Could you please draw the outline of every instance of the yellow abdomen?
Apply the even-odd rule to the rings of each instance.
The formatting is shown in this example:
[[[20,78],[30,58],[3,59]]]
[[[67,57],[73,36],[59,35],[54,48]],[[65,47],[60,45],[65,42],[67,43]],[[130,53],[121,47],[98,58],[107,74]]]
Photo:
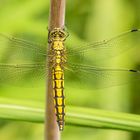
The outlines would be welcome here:
[[[64,89],[64,72],[61,68],[60,66],[56,66],[58,67],[54,68],[52,73],[53,75],[53,95],[54,99],[55,111],[57,119],[57,120],[59,127],[60,130],[63,130],[64,125],[65,113],[65,104]]]

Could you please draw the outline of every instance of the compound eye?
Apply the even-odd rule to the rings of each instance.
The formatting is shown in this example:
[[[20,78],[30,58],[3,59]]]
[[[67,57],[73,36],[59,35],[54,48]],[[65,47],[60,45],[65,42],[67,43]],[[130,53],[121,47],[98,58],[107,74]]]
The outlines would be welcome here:
[[[52,33],[52,37],[56,37],[56,33]]]
[[[59,35],[62,39],[64,36],[65,35],[61,32],[59,32]]]
[[[63,37],[62,34],[59,34],[59,37],[62,38]]]

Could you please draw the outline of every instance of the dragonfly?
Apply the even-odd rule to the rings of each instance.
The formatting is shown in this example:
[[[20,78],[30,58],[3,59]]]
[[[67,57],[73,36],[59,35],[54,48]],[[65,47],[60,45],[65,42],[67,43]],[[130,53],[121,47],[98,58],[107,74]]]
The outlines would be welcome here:
[[[136,45],[137,47],[140,43],[140,29],[135,29],[127,31],[116,36],[110,39],[105,40],[97,42],[91,43],[76,47],[65,47],[64,41],[65,41],[68,35],[66,31],[58,28],[56,28],[49,33],[49,37],[48,41],[50,44],[50,49],[47,49],[47,45],[33,42],[31,41],[0,33],[0,53],[3,55],[0,55],[0,85],[18,85],[23,86],[23,82],[30,85],[37,86],[35,81],[43,79],[45,84],[45,80],[48,75],[48,71],[50,68],[52,72],[53,86],[54,106],[58,124],[60,132],[64,129],[65,115],[65,107],[64,84],[64,74],[67,82],[68,79],[73,79],[73,82],[83,81],[84,85],[86,83],[90,85],[94,88],[100,88],[121,85],[129,82],[127,76],[134,81],[140,80],[140,71],[136,69],[130,68],[115,68],[102,66],[102,62],[120,54],[129,50]],[[100,82],[101,79],[105,80],[109,80],[112,82],[106,82],[101,85]],[[117,76],[125,79],[121,81],[116,80]],[[48,64],[49,61],[50,67]]]

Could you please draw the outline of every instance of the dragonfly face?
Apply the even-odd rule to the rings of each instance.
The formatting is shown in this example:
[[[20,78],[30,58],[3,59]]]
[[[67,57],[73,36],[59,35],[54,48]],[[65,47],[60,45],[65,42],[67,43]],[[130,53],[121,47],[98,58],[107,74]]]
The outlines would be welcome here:
[[[65,41],[68,35],[68,33],[63,30],[61,30],[58,28],[54,28],[53,31],[50,32],[49,30],[49,38],[48,42],[61,41]]]

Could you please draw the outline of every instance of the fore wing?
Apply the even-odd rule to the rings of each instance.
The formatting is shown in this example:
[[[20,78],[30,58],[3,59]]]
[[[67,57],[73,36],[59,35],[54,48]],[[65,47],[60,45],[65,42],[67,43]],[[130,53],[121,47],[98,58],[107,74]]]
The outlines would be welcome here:
[[[4,34],[0,33],[0,50],[1,58],[1,62],[4,62],[4,60],[11,60],[9,61],[13,60],[13,61],[17,60],[17,59],[22,61],[23,62],[27,61],[31,62],[36,60],[37,62],[41,62],[46,60],[46,47],[45,45],[41,45],[30,41],[18,38]]]
[[[68,59],[74,59],[72,58],[78,56],[78,58],[82,59],[83,55],[86,58],[93,58],[93,60],[109,60],[106,58],[110,58],[115,56],[121,53],[131,49],[135,47],[139,47],[140,45],[140,29],[133,29],[135,30],[131,30],[118,35],[110,39],[101,41],[102,42],[97,42],[84,45],[76,48],[77,47],[73,47],[73,48],[68,50]]]

